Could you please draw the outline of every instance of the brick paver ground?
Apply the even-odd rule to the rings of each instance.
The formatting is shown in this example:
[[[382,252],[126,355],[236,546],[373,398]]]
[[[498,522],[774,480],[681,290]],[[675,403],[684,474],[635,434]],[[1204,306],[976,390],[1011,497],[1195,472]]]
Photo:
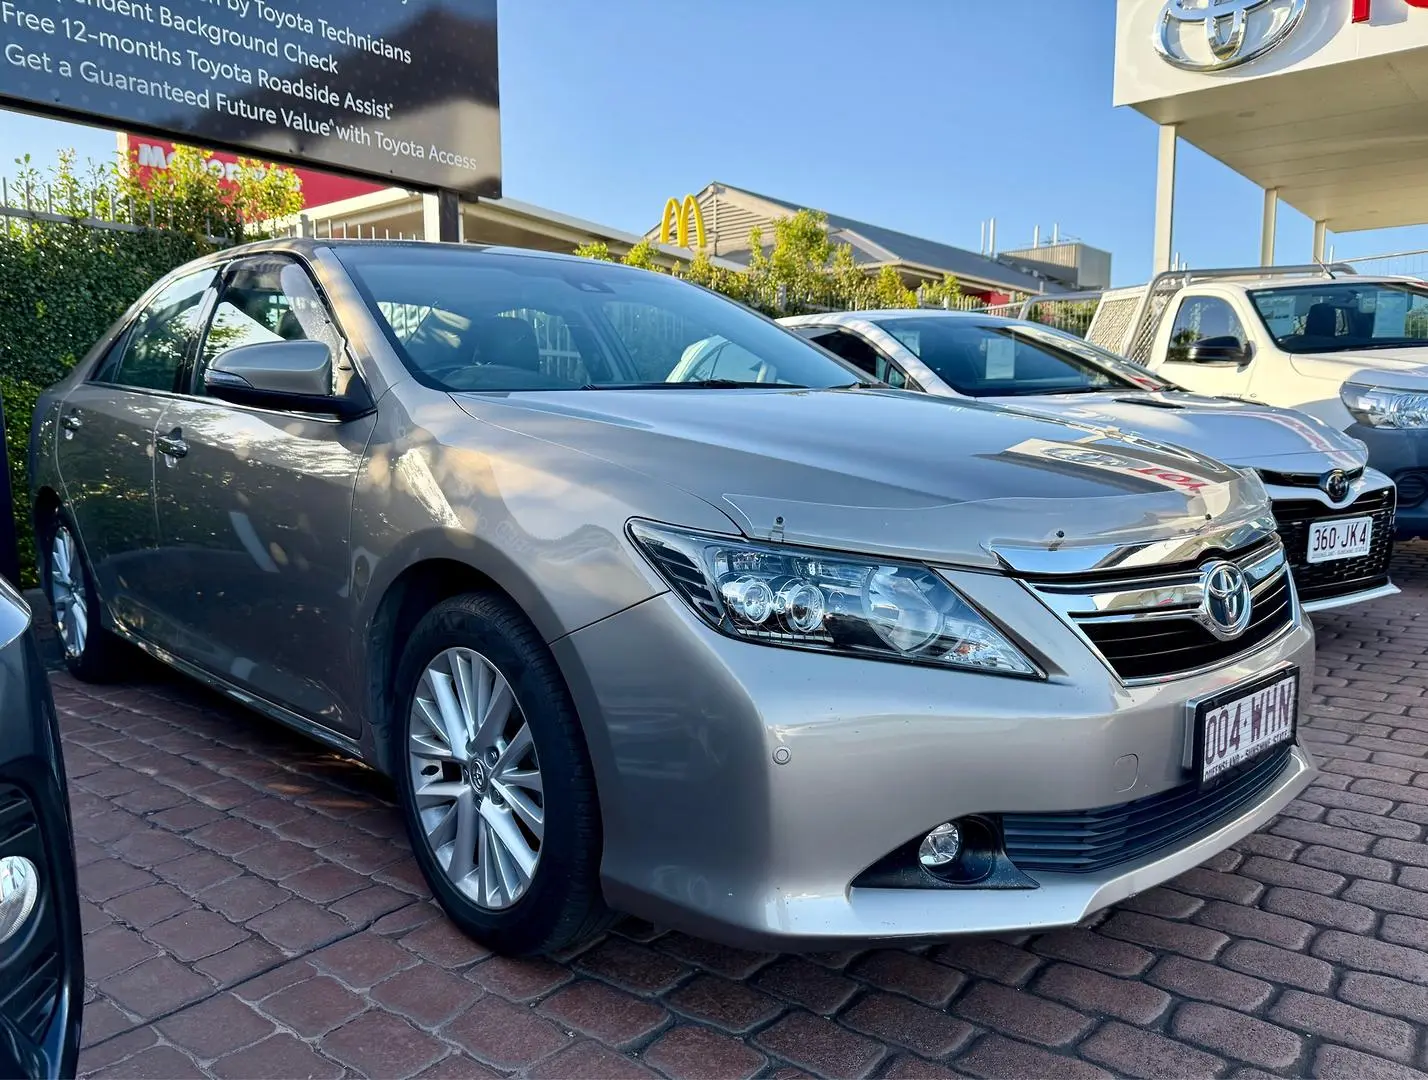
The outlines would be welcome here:
[[[1074,929],[911,950],[885,949],[801,957],[741,953],[630,921],[575,955],[519,963],[492,956],[454,930],[430,901],[409,854],[388,785],[363,768],[177,680],[154,674],[123,688],[97,689],[55,677],[72,785],[90,985],[82,1072],[109,1077],[493,1077],[759,1077],[1237,1076],[1419,1077],[1428,1064],[1428,546],[1401,550],[1395,572],[1404,594],[1363,611],[1318,618],[1320,653],[1307,729],[1324,767],[1319,781],[1274,824],[1203,867]]]

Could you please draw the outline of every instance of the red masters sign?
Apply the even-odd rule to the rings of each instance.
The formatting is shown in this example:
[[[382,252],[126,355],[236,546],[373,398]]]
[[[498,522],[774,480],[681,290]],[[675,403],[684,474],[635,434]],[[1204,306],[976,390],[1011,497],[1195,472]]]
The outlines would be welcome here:
[[[382,185],[303,168],[292,169],[300,179],[304,209],[383,190]],[[167,170],[174,148],[174,143],[143,136],[122,133],[118,136],[120,153],[129,159],[141,180],[154,172]],[[217,171],[221,170],[224,179],[231,180],[240,167],[237,155],[215,151],[209,165]]]

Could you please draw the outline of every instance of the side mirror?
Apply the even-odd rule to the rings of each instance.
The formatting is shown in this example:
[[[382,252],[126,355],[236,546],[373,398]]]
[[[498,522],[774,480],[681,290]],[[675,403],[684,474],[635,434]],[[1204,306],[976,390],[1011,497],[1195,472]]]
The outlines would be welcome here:
[[[1188,361],[1194,363],[1243,365],[1251,359],[1253,351],[1249,344],[1231,335],[1204,338],[1188,347],[1186,357]]]
[[[237,404],[287,411],[306,412],[350,418],[370,411],[370,403],[332,393],[332,358],[330,348],[323,342],[307,340],[290,341],[280,340],[235,347],[220,353],[205,371],[204,380],[205,390],[210,396]]]

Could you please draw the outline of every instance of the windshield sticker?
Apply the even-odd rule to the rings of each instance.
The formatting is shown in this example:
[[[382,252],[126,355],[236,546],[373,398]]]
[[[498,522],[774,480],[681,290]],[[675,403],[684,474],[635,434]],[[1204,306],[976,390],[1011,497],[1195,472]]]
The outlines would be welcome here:
[[[1000,337],[987,338],[985,345],[986,359],[986,370],[984,378],[989,381],[1014,379],[1016,366],[1015,360],[1016,350],[1015,339]]]
[[[1289,335],[1294,333],[1296,317],[1296,302],[1293,294],[1283,296],[1261,296],[1256,299],[1256,303],[1271,331],[1276,337]]]
[[[1378,294],[1375,306],[1372,336],[1376,338],[1403,338],[1407,336],[1406,325],[1409,301],[1407,293],[1382,291]]]
[[[882,328],[899,342],[915,356],[920,356],[920,331],[895,325],[890,326],[885,324]]]

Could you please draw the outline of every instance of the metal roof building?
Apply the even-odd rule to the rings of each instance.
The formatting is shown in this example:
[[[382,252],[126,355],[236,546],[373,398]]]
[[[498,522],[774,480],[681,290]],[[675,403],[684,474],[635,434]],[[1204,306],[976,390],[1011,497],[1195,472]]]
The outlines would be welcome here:
[[[924,281],[940,281],[945,274],[954,274],[966,292],[990,297],[1063,291],[1077,283],[1066,279],[1067,270],[1049,265],[1036,268],[1007,259],[991,258],[959,247],[827,212],[827,228],[834,243],[851,245],[857,264],[871,271],[892,265],[911,288]],[[746,264],[750,256],[749,237],[751,229],[760,227],[765,247],[772,242],[774,222],[807,207],[801,204],[712,181],[693,197],[702,213],[710,254]],[[651,239],[658,239],[662,229],[658,225],[645,235]],[[1109,255],[1103,254],[1108,272]]]

